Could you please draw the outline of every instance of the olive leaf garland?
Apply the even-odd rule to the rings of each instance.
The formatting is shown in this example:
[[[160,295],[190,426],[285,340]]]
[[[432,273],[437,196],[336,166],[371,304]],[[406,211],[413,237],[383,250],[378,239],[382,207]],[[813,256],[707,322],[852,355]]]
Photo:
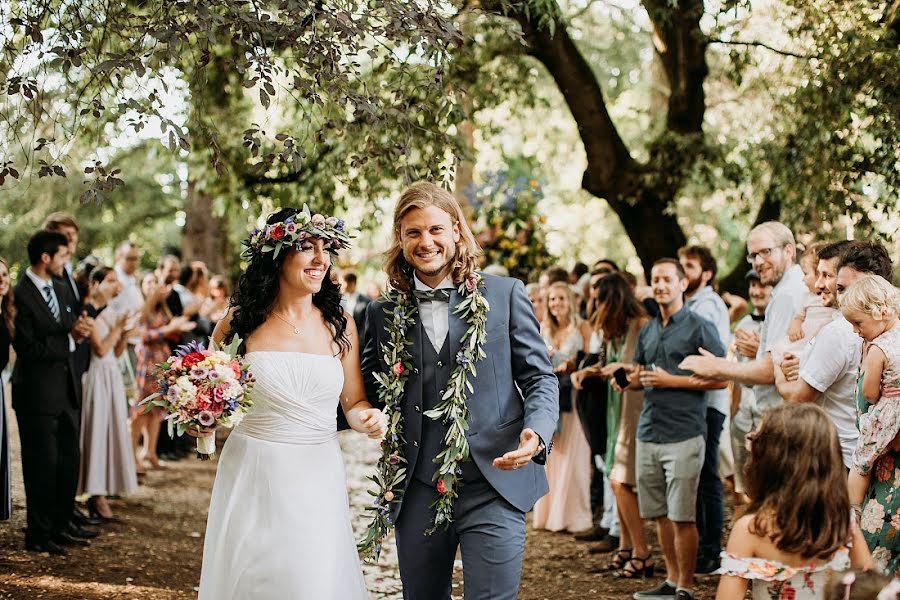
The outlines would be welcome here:
[[[390,367],[389,372],[374,374],[379,385],[378,400],[383,404],[388,423],[387,433],[381,444],[382,453],[373,476],[369,477],[377,489],[368,493],[374,497],[372,505],[366,509],[374,514],[364,539],[358,543],[358,551],[365,561],[378,561],[383,541],[394,525],[391,515],[391,505],[401,502],[407,462],[404,456],[403,422],[400,404],[404,397],[405,385],[413,365],[409,348],[408,332],[415,323],[417,307],[410,294],[393,291],[385,294],[386,312],[391,317],[387,327],[389,338],[381,347],[385,363]],[[477,377],[475,364],[486,357],[483,347],[485,342],[487,315],[490,307],[481,290],[485,281],[477,274],[471,274],[457,289],[463,298],[454,311],[468,326],[460,341],[460,349],[455,358],[456,365],[450,375],[445,392],[435,408],[424,413],[429,418],[442,421],[448,428],[444,441],[444,448],[434,460],[439,466],[434,478],[439,495],[432,507],[436,510],[433,524],[425,533],[430,534],[442,526],[446,527],[453,519],[453,504],[458,496],[461,470],[458,464],[470,458],[469,444],[465,436],[468,426],[467,394],[474,390],[469,377]]]

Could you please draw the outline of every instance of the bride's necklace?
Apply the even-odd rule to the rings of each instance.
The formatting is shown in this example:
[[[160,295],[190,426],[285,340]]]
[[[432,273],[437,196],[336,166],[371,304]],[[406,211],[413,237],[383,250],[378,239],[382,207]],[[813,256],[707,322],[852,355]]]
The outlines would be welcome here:
[[[292,327],[293,333],[296,335],[300,335],[301,331],[296,325],[284,317],[279,314],[278,312],[272,311],[271,315],[272,314],[287,324]]]

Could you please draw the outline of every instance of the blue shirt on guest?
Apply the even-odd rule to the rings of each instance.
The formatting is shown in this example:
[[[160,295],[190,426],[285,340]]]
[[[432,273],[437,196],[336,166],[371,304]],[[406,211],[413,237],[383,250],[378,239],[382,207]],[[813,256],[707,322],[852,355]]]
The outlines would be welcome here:
[[[646,366],[653,364],[671,374],[678,375],[692,375],[678,366],[685,357],[698,354],[701,347],[719,357],[725,356],[726,351],[714,324],[684,307],[669,317],[668,323],[664,326],[660,317],[656,317],[643,326],[640,332],[634,362]],[[677,443],[706,433],[706,399],[704,391],[673,388],[653,388],[645,390],[643,407],[638,422],[637,437],[640,441],[655,443]]]

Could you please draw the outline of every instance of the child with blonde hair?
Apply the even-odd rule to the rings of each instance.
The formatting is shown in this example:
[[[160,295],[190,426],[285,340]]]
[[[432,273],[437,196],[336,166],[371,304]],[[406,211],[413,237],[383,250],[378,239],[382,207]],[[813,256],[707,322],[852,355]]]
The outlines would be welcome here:
[[[851,505],[859,516],[869,483],[874,462],[890,447],[900,430],[900,326],[900,291],[879,275],[866,275],[848,288],[841,298],[840,304],[843,315],[866,342],[861,370],[861,392],[868,404],[867,410],[859,418],[860,435],[848,481]]]

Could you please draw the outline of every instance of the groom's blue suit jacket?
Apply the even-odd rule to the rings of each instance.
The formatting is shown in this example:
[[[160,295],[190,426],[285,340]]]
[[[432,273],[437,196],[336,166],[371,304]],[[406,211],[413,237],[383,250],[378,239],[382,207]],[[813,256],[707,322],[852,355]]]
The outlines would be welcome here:
[[[538,498],[547,493],[548,486],[543,466],[533,460],[518,470],[500,471],[492,465],[493,459],[517,448],[521,431],[529,427],[538,434],[548,448],[558,420],[558,381],[549,360],[547,347],[540,335],[538,324],[522,283],[516,279],[483,275],[485,283],[482,291],[490,306],[486,327],[485,359],[476,363],[477,377],[470,379],[475,391],[468,396],[469,428],[466,434],[474,462],[486,479],[503,498],[523,512],[530,510]],[[407,464],[407,485],[418,461],[431,461],[436,457],[420,455],[418,442],[422,433],[423,408],[422,369],[422,344],[430,342],[422,327],[410,327],[410,337],[413,368],[407,381],[402,407]],[[367,339],[362,355],[362,366],[368,398],[375,406],[378,402],[376,372],[389,373],[390,367],[384,360],[381,346],[388,338],[386,326],[392,306],[380,300],[370,304],[367,310]],[[454,289],[450,300],[448,341],[452,358],[460,350],[460,340],[466,329],[466,323],[454,312],[462,297]],[[536,459],[546,458],[546,452]]]

